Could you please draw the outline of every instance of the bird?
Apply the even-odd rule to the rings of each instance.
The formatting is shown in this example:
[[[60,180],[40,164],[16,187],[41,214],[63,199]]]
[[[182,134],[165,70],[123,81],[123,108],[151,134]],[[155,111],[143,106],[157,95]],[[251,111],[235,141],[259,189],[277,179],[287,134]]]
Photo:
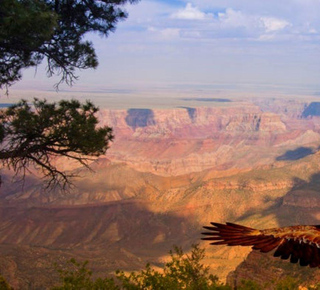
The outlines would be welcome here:
[[[211,222],[211,226],[202,227],[208,231],[201,233],[205,236],[202,240],[212,241],[211,245],[245,246],[252,246],[252,249],[259,250],[263,253],[266,253],[276,249],[273,255],[275,257],[279,257],[285,260],[290,258],[290,263],[298,263],[302,266],[308,266],[312,268],[320,267],[320,225],[300,225],[260,230],[233,223],[228,222],[224,224],[213,222]]]

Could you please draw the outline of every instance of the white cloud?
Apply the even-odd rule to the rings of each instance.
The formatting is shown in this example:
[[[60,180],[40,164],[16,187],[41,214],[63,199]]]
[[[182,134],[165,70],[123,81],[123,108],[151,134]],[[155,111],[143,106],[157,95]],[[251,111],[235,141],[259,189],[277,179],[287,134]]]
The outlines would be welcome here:
[[[178,28],[170,28],[160,29],[153,27],[148,27],[148,31],[154,33],[158,34],[160,37],[161,38],[166,40],[171,39],[178,38],[180,35],[180,29]]]
[[[225,12],[219,12],[217,18],[221,26],[227,28],[239,28],[241,27],[246,29],[249,34],[263,35],[266,33],[274,33],[279,32],[285,28],[291,26],[291,23],[285,20],[274,17],[266,17],[260,16],[256,14],[248,14],[244,12],[232,9],[233,8],[227,8]]]
[[[274,32],[282,30],[291,24],[288,21],[271,17],[262,17],[260,18],[267,33],[270,32]]]
[[[282,83],[295,85],[302,83],[319,87],[320,65],[320,9],[319,0],[190,0],[173,1],[167,0],[145,0],[136,5],[128,5],[129,16],[127,20],[118,24],[116,33],[107,38],[100,39],[95,33],[92,39],[98,55],[100,66],[95,72],[89,71],[82,72],[81,82],[76,84],[100,85],[104,86],[111,83],[121,84],[132,83],[142,84],[163,82],[200,83],[209,83],[226,82],[230,83],[245,82]],[[34,72],[32,71],[29,78],[24,78],[25,83],[29,84],[33,79]],[[55,82],[49,79],[49,90]]]
[[[191,3],[187,3],[186,7],[171,15],[171,18],[175,19],[194,20],[201,20],[205,19],[208,15],[200,10],[199,9],[198,7],[194,7]]]
[[[160,31],[162,37],[168,39],[176,38],[179,37],[180,29],[176,28],[167,28]]]
[[[139,9],[135,10],[136,6],[130,6],[131,12],[127,21],[123,23],[123,27],[130,27],[131,31],[133,27],[137,27],[136,34],[140,33],[144,30],[149,32],[150,39],[155,36],[158,40],[187,39],[241,39],[256,40],[267,39],[270,41],[277,41],[290,35],[294,38],[299,34],[303,35],[307,34],[309,38],[315,37],[315,26],[313,22],[308,25],[297,25],[289,16],[262,10],[258,11],[250,10],[234,0],[224,0],[231,6],[214,8],[214,5],[203,5],[198,0],[185,0],[185,4],[178,9],[176,5],[172,5],[167,0],[163,2],[151,0],[146,0],[139,3]],[[268,7],[264,1],[257,1],[253,6],[259,4]],[[267,37],[268,33],[277,37]]]
[[[223,26],[234,27],[248,27],[252,26],[252,18],[240,11],[233,10],[232,8],[227,8],[225,12],[219,12],[218,15],[218,20]]]

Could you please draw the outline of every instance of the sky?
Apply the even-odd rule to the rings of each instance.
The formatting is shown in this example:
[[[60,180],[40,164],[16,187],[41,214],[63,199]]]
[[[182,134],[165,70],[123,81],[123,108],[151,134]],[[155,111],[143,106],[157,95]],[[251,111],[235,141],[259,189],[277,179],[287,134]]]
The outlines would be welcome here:
[[[107,38],[102,38],[94,34],[86,36],[94,43],[100,64],[96,70],[87,70],[79,73],[80,78],[74,86],[67,90],[95,90],[100,91],[124,88],[204,88],[219,87],[224,88],[241,87],[250,89],[287,88],[291,91],[304,89],[311,93],[320,93],[320,0],[194,0],[190,1],[178,0],[143,0],[137,4],[126,6],[129,16],[127,20],[118,24],[116,31]],[[44,66],[40,66],[37,70],[31,69],[24,71],[23,78],[13,89],[35,89],[52,90],[57,79],[45,77]]]

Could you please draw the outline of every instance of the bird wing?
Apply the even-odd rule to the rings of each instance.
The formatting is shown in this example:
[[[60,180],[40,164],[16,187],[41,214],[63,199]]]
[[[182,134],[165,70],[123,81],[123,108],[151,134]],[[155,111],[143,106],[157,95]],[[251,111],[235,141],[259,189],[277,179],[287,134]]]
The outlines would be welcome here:
[[[201,239],[212,241],[210,244],[214,245],[245,246],[252,246],[253,249],[258,250],[264,253],[276,249],[274,256],[283,259],[287,259],[290,257],[290,263],[297,263],[299,260],[301,266],[320,267],[320,230],[319,226],[297,226],[259,230],[232,223],[221,224],[219,223],[211,223],[212,226],[206,226],[204,227],[207,231],[201,234],[207,236]]]

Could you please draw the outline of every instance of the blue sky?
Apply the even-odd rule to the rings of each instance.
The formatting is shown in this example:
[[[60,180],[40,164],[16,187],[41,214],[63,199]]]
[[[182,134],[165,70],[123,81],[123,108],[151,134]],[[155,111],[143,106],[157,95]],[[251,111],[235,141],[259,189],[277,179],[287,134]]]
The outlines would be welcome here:
[[[266,86],[274,87],[307,88],[319,93],[320,83],[320,0],[195,0],[191,1],[165,0],[142,0],[139,4],[128,6],[129,18],[124,22],[119,23],[116,32],[103,40],[96,35],[87,36],[94,42],[100,66],[95,70],[90,70],[79,73],[80,79],[71,90],[123,88],[132,87],[147,88],[192,86],[237,85],[249,87]],[[14,87],[19,88],[31,88],[52,89],[56,79],[47,79],[44,75],[44,67],[39,67],[36,74],[33,68],[25,72],[23,80]]]

